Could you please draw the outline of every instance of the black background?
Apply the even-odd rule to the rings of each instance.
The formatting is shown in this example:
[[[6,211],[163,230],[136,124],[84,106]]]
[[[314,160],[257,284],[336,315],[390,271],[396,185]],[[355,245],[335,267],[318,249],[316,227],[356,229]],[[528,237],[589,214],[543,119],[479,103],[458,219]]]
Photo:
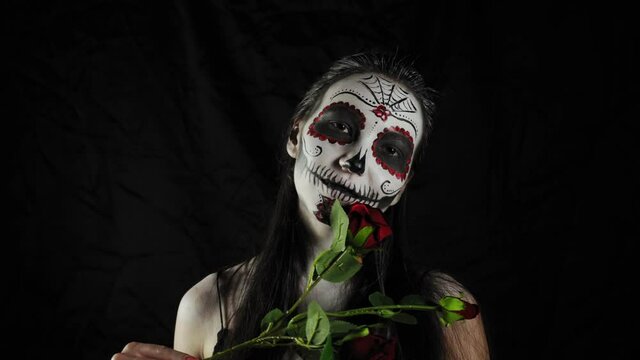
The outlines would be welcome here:
[[[3,120],[8,168],[10,227],[5,256],[6,296],[11,302],[4,321],[13,336],[7,347],[25,359],[55,354],[70,358],[105,359],[132,340],[171,345],[177,305],[183,293],[206,274],[250,256],[261,242],[261,232],[272,207],[277,181],[277,162],[289,117],[307,87],[338,57],[372,47],[399,49],[417,56],[416,65],[442,97],[434,131],[424,162],[409,190],[410,223],[415,260],[454,273],[480,300],[494,359],[617,358],[627,354],[632,338],[627,329],[638,310],[632,295],[631,244],[638,239],[637,128],[637,100],[632,94],[638,49],[630,30],[632,11],[611,5],[564,5],[556,3],[478,4],[375,1],[363,6],[343,1],[285,5],[271,1],[90,1],[37,3],[13,1],[5,16],[6,101]]]

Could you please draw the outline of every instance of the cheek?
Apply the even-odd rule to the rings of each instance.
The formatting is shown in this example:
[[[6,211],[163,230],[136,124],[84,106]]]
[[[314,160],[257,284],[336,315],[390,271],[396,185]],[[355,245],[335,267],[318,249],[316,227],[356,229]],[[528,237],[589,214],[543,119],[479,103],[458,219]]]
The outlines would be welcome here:
[[[305,132],[301,138],[302,140],[302,151],[307,158],[312,163],[319,163],[327,165],[334,159],[342,153],[344,146],[337,143],[333,144],[326,140],[324,140],[311,136],[307,133],[305,128]]]
[[[302,142],[302,150],[305,156],[310,159],[315,159],[321,156],[325,151],[323,142],[313,137],[306,134],[306,131],[301,138]]]
[[[397,176],[392,174],[380,164],[376,162],[376,158],[371,155],[368,160],[371,165],[369,168],[369,177],[373,187],[384,195],[387,196],[391,196],[398,193],[406,181],[406,178],[400,179]]]

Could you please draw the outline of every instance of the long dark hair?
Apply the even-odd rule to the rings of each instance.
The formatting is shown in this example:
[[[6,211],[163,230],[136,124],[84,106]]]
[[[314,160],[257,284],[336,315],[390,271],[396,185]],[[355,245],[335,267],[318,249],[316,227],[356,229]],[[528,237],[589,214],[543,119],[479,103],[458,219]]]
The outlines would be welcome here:
[[[299,220],[298,211],[298,200],[293,181],[294,160],[290,158],[283,147],[281,184],[268,231],[268,237],[261,251],[247,267],[245,281],[240,284],[231,282],[235,286],[243,286],[239,307],[233,317],[233,330],[225,343],[225,348],[259,335],[260,319],[271,309],[276,307],[285,310],[299,297],[300,276],[306,274],[308,254],[306,231]],[[334,83],[353,74],[364,73],[375,73],[383,75],[406,86],[419,100],[424,119],[424,135],[420,143],[423,150],[433,125],[435,91],[425,85],[423,78],[406,57],[380,52],[370,52],[351,55],[338,60],[311,86],[295,109],[287,136],[291,133],[298,122],[309,117],[318,105],[327,88]],[[426,272],[410,268],[403,257],[402,244],[405,201],[401,201],[387,211],[387,215],[394,231],[394,240],[385,242],[383,251],[366,258],[364,269],[358,276],[355,288],[348,303],[350,307],[361,305],[371,291],[380,290],[395,298],[411,293],[420,292],[429,297],[432,290],[426,287],[422,278]],[[400,340],[399,358],[410,359],[421,357],[439,358],[441,353],[441,332],[436,318],[430,315],[423,315],[419,320],[419,328],[404,329],[401,325],[394,329]],[[254,350],[236,353],[232,358],[239,359],[253,358],[266,359],[281,359],[284,350]],[[419,160],[419,154],[413,164]]]

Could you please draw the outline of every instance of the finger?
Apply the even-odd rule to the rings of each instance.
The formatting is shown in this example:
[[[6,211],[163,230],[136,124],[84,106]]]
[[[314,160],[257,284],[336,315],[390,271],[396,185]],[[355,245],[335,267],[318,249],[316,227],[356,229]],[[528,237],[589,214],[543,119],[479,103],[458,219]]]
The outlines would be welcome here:
[[[117,353],[112,356],[111,360],[135,360],[138,358],[136,357],[121,353]]]
[[[162,345],[151,344],[136,342],[131,342],[125,346],[122,352],[127,355],[160,360],[196,360],[198,359],[188,354],[183,353]]]

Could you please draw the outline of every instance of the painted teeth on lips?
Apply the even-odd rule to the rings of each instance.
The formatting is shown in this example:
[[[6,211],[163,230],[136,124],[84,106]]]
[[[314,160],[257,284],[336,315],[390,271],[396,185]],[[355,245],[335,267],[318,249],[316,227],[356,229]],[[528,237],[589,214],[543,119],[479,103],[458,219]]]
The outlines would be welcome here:
[[[345,186],[327,179],[320,178],[320,181],[326,186],[328,191],[333,198],[337,198],[342,201],[352,202],[352,201],[364,203],[368,205],[373,205],[375,202],[375,200],[370,198],[365,197]]]

